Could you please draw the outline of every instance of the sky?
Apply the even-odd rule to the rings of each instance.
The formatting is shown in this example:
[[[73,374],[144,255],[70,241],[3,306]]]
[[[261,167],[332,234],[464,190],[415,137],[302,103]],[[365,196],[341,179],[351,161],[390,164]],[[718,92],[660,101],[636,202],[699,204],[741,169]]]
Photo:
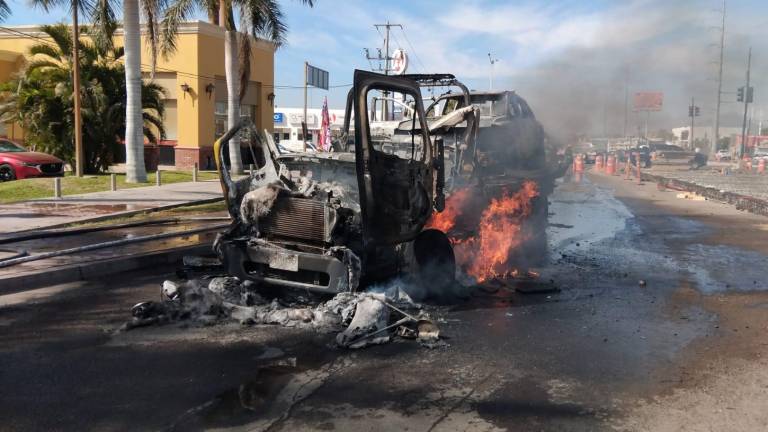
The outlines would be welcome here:
[[[342,108],[354,70],[378,67],[365,58],[364,47],[374,54],[383,44],[383,35],[373,25],[389,22],[404,26],[392,30],[390,46],[403,49],[409,54],[409,72],[451,72],[473,89],[488,89],[491,70],[488,53],[498,60],[494,67],[494,88],[515,90],[528,101],[549,132],[564,138],[578,133],[615,134],[623,132],[625,91],[630,95],[639,91],[662,91],[665,97],[663,111],[649,115],[649,129],[688,125],[687,108],[693,96],[702,112],[696,123],[711,125],[713,120],[722,0],[584,0],[580,1],[408,0],[316,0],[312,9],[297,1],[281,1],[289,30],[287,44],[276,52],[275,85],[301,87],[304,61],[329,71],[331,90],[311,89],[309,106],[319,108],[326,95],[332,108]],[[723,126],[740,126],[743,107],[735,102],[735,89],[744,83],[748,47],[753,46],[754,119],[768,118],[768,3],[763,0],[730,0],[727,5],[722,117]],[[13,14],[5,24],[31,24],[67,20],[67,11],[60,10],[46,16],[23,1],[11,0]],[[299,88],[279,88],[275,90],[277,107],[295,107],[303,105],[303,91]],[[630,135],[643,125],[643,117],[630,111],[627,120]]]

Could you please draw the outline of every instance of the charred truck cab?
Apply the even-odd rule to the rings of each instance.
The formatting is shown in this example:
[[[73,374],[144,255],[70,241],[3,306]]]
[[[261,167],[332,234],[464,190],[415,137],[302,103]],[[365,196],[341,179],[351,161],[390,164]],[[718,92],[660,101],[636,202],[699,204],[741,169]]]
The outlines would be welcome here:
[[[444,164],[442,141],[431,139],[419,85],[411,79],[356,70],[347,105],[346,119],[354,118],[354,150],[323,153],[279,154],[270,134],[258,134],[251,125],[239,124],[218,140],[213,148],[232,225],[216,239],[214,247],[230,273],[242,279],[270,286],[333,293],[350,291],[402,274],[418,277],[428,277],[432,283],[451,283],[456,271],[451,243],[441,231],[423,229],[433,212],[443,210]],[[393,135],[372,135],[369,114],[369,104],[380,91],[404,95],[413,110],[408,118],[399,123]],[[258,170],[239,180],[233,179],[224,165],[229,140],[236,134],[254,145],[254,158],[260,162]],[[351,149],[346,140],[350,131],[348,119],[343,150]],[[440,279],[425,274],[439,268]]]

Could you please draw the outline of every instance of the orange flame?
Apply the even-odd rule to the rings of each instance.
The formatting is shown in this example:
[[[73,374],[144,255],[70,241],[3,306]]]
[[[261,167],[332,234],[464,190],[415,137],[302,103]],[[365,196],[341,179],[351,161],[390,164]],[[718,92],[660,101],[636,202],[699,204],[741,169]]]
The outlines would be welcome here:
[[[457,262],[467,273],[479,282],[510,273],[508,261],[511,252],[528,239],[528,235],[522,231],[522,221],[533,212],[533,199],[539,195],[538,188],[535,182],[526,180],[520,190],[512,194],[505,190],[501,197],[493,198],[490,203],[482,212],[477,229],[477,234],[466,238],[457,238],[451,231],[468,208],[469,199],[472,195],[469,189],[462,189],[451,195],[446,203],[446,209],[441,213],[435,214],[427,226],[446,232],[454,246]]]

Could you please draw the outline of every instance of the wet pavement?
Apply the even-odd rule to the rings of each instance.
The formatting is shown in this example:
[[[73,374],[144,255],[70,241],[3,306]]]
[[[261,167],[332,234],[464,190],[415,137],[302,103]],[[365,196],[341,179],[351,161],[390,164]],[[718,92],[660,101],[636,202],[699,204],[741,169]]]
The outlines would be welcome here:
[[[487,286],[457,304],[430,307],[449,346],[430,350],[408,340],[356,351],[331,348],[333,335],[318,335],[310,331],[268,326],[243,327],[232,324],[209,326],[179,324],[115,333],[137,301],[159,298],[159,283],[174,270],[161,268],[0,297],[0,384],[6,390],[0,402],[1,430],[360,430],[467,431],[722,430],[765,430],[768,418],[758,407],[768,404],[768,377],[753,374],[765,368],[768,291],[764,268],[768,251],[766,221],[705,202],[681,202],[616,179],[588,178],[579,183],[563,182],[550,198],[550,264],[539,269],[542,278],[560,291],[521,295],[511,286]]]
[[[222,196],[220,183],[216,181],[186,182],[176,183],[160,186],[152,186],[67,196],[61,199],[44,199],[6,204],[0,204],[0,234],[55,226],[68,223],[79,222],[101,216],[128,214],[138,211],[162,207],[174,206],[220,198]]]

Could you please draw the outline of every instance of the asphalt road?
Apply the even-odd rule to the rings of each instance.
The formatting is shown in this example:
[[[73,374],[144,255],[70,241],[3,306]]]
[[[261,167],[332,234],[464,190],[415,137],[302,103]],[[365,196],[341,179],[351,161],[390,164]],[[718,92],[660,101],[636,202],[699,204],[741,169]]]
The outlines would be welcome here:
[[[721,204],[678,199],[675,192],[657,192],[654,185],[637,186],[619,179],[599,176],[560,185],[550,199],[550,265],[540,269],[542,282],[555,284],[560,291],[522,295],[504,286],[474,291],[471,299],[452,305],[431,307],[449,346],[430,350],[408,340],[357,351],[342,351],[329,346],[333,336],[281,327],[228,325],[200,326],[172,325],[115,333],[135,302],[159,297],[159,285],[172,269],[149,269],[141,274],[121,274],[101,281],[63,285],[0,297],[0,430],[292,430],[421,431],[767,430],[768,372],[766,256],[768,252],[768,219],[743,214]]]

